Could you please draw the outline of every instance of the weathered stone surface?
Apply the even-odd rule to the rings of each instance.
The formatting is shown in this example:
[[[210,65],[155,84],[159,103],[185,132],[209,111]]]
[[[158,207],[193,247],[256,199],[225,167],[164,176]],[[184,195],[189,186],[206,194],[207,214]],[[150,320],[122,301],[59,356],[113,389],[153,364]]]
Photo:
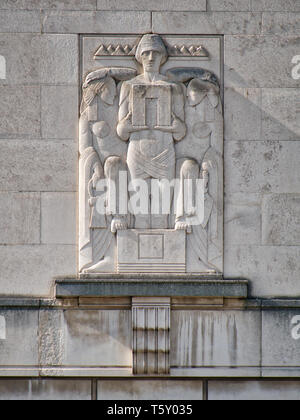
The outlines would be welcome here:
[[[106,380],[98,381],[98,400],[161,400],[202,400],[203,396],[203,388],[202,381],[198,380],[182,381],[184,380],[163,380],[159,379],[155,380],[145,380],[132,379],[128,380]]]
[[[250,280],[250,295],[254,297],[297,297],[300,293],[299,275],[300,265],[299,257],[300,247],[271,246],[245,245],[240,245],[234,246],[226,242],[225,247],[225,265],[224,274],[225,278],[236,278],[241,277]]]
[[[37,245],[33,246],[27,245],[21,246],[0,246],[1,278],[1,294],[6,295],[31,296],[50,296],[53,292],[54,283],[52,278],[61,274],[65,275],[76,272],[76,247],[69,245]]]
[[[207,11],[240,11],[238,12],[245,11],[251,11],[251,0],[207,0]]]
[[[43,138],[54,139],[75,139],[77,131],[78,103],[78,88],[71,86],[42,86],[42,134]]]
[[[91,382],[87,380],[58,380],[52,379],[42,380],[38,379],[18,380],[9,379],[7,380],[0,380],[0,400],[75,400],[91,400]]]
[[[174,11],[174,10],[195,11],[206,11],[206,0],[164,0],[163,2],[159,2],[155,0],[97,0],[97,8],[100,10],[143,10],[147,11],[150,10],[165,11],[169,10]]]
[[[41,198],[41,218],[42,222],[41,229],[41,242],[47,244],[76,244],[76,193],[42,193]]]
[[[225,36],[225,86],[234,88],[241,87],[276,87],[280,88],[287,87],[299,87],[299,81],[293,79],[291,74],[293,66],[291,61],[294,56],[299,55],[300,43],[300,37],[290,36]],[[274,57],[277,58],[274,65]]]
[[[283,12],[279,13],[263,13],[263,20],[262,33],[264,34],[295,35],[299,35],[300,26],[299,21],[300,23],[300,13],[286,13]]]
[[[26,33],[24,32],[33,33],[40,33],[41,29],[41,25],[40,12],[38,11],[20,11],[2,10],[0,16],[0,33],[12,33],[10,32],[19,33]]]
[[[35,244],[40,243],[40,194],[36,193],[4,193],[0,193],[0,244]]]
[[[225,189],[227,193],[232,192],[257,193],[259,192],[270,193],[293,193],[299,191],[300,179],[300,175],[299,171],[293,169],[290,176],[291,168],[298,168],[299,157],[300,153],[300,142],[285,141],[281,142],[273,141],[259,142],[225,142]]]
[[[43,35],[41,38],[41,51],[40,55],[41,59],[41,83],[66,84],[74,84],[78,83],[78,39],[76,35],[65,35],[60,34],[56,35]]]
[[[287,310],[283,311],[264,311],[262,319],[262,365],[265,366],[277,367],[292,366],[298,367],[300,364],[299,339],[293,338],[293,329],[297,330],[297,334],[299,337],[299,310]],[[295,317],[298,317],[296,322]]]
[[[64,346],[62,364],[65,366],[71,366],[124,367],[132,367],[132,361],[131,324],[131,311],[125,310],[111,310],[107,311],[103,310],[70,310],[65,312],[64,317],[65,329]]]
[[[207,13],[195,12],[153,12],[153,31],[162,34],[174,33],[183,34],[181,33],[193,34],[201,32],[201,34],[224,34],[228,35],[241,34],[259,34],[261,30],[261,14],[230,12],[211,12]]]
[[[299,95],[300,91],[299,89],[276,89],[262,89],[262,138],[265,140],[300,140],[300,123],[299,119],[300,105]]]
[[[77,157],[76,144],[70,141],[62,142],[49,141],[11,140],[0,140],[1,151],[0,158],[0,190],[5,191],[76,191],[76,177]]]
[[[255,11],[300,11],[300,5],[298,1],[296,0],[252,0],[252,9]]]
[[[0,309],[0,316],[4,317],[6,330],[5,339],[0,339],[0,367],[7,366],[37,366],[38,362],[38,310],[8,310]],[[5,266],[1,263],[2,271]],[[0,395],[2,395],[1,390]]]
[[[300,400],[300,381],[208,381],[208,399],[211,400],[272,400]]]
[[[115,11],[92,12],[66,11],[45,11],[43,14],[43,32],[54,33],[144,33],[151,30],[150,16],[151,16],[150,12],[128,11],[127,12]]]
[[[228,311],[224,312],[202,311],[193,310],[195,311],[172,311],[171,325],[176,326],[176,328],[171,329],[171,367],[177,367],[223,366],[258,366],[260,359],[260,316],[258,312],[250,312]]]
[[[273,194],[264,196],[262,207],[262,241],[264,245],[300,245],[300,194]]]
[[[0,138],[14,137],[16,138],[23,135],[27,136],[40,137],[40,88],[36,86],[20,86],[16,87],[8,86],[0,86],[0,95],[1,99],[0,106],[0,113],[1,117],[0,122]]]
[[[261,89],[227,88],[225,92],[224,108],[225,114],[225,140],[261,140]]]
[[[96,0],[2,0],[1,2],[0,9],[23,9],[27,10],[42,9],[55,9],[78,10],[96,10]]]
[[[224,227],[225,231],[225,244],[261,244],[261,196],[258,194],[250,194],[236,193],[227,195],[225,201],[225,223]]]
[[[6,59],[6,79],[0,81],[1,84],[11,84],[34,83],[38,83],[40,80],[40,36],[36,34],[2,34],[0,40],[0,49],[1,53]]]

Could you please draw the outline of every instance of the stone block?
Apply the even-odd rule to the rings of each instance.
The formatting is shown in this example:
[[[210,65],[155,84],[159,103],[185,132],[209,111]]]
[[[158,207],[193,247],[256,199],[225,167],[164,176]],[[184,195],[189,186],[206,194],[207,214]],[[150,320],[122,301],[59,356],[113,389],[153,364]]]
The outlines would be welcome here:
[[[251,0],[207,0],[207,11],[240,11],[238,12],[245,11],[251,11]]]
[[[2,34],[0,40],[0,51],[6,60],[6,79],[0,81],[0,85],[7,84],[30,84],[39,83],[40,79],[40,35],[34,34]]]
[[[0,244],[36,244],[40,243],[40,194],[36,193],[0,193]]]
[[[172,311],[171,324],[177,328],[171,328],[171,367],[183,367],[228,366],[232,367],[245,366],[257,366],[260,362],[260,316],[259,312],[253,311],[244,312],[236,311],[228,311],[224,312],[214,311],[192,311],[185,310],[181,311]]]
[[[0,340],[0,376],[2,376],[1,370],[6,366],[13,367],[38,366],[38,310],[20,309],[10,310],[0,309],[0,316],[4,318],[5,322],[5,333]],[[2,265],[1,265],[4,270],[3,263]]]
[[[226,193],[238,192],[249,193],[294,193],[299,191],[300,179],[300,172],[296,169],[299,165],[300,147],[300,142],[294,141],[285,141],[281,142],[275,141],[258,142],[248,141],[242,141],[238,142],[225,142],[225,189]],[[292,171],[292,175],[288,175]]]
[[[282,310],[278,311],[264,311],[262,319],[262,365],[265,367],[299,367],[300,363],[300,354],[299,349],[300,343],[299,339],[300,323],[299,310]],[[297,336],[292,336],[297,332]]]
[[[42,137],[50,139],[75,139],[77,134],[78,126],[78,88],[74,86],[42,86],[42,107],[41,111],[42,115]]]
[[[132,364],[132,349],[131,326],[131,311],[125,310],[69,310],[64,312],[64,348],[62,360],[62,365],[66,366],[87,367],[108,367],[131,368]]]
[[[252,0],[252,10],[255,11],[297,11],[295,12],[300,11],[300,5],[298,1],[296,0]]]
[[[250,296],[255,297],[298,297],[300,293],[299,275],[300,269],[300,264],[299,257],[300,247],[271,246],[245,245],[232,245],[228,243],[225,246],[224,274],[225,278],[244,278],[249,280],[250,286]]]
[[[126,10],[165,11],[169,10],[173,11],[177,10],[178,11],[182,10],[187,11],[206,11],[206,0],[164,0],[163,2],[159,2],[156,0],[97,0],[97,9],[102,10]]]
[[[231,88],[227,88],[225,91],[224,107],[225,129],[225,140],[261,140],[261,89]]]
[[[224,401],[233,400],[276,400],[274,401],[283,400],[300,400],[300,381],[223,381],[219,381],[208,381],[208,400],[220,400]]]
[[[54,283],[53,278],[59,275],[68,275],[76,272],[76,247],[69,245],[24,245],[20,246],[0,246],[1,276],[1,283],[0,294],[5,295],[32,296],[50,296],[53,292]]]
[[[1,117],[0,122],[0,138],[17,138],[23,136],[31,136],[35,138],[40,137],[40,88],[36,86],[0,86],[0,95],[1,99],[0,106],[0,113]]]
[[[145,380],[141,379],[131,379],[129,380],[102,380],[98,381],[98,400],[106,401],[113,400],[150,400],[154,401],[159,400],[202,400],[203,396],[203,385],[201,380],[175,380],[149,379]]]
[[[14,9],[26,10],[43,9],[51,9],[80,10],[96,10],[96,0],[2,0],[1,2],[0,9],[4,10],[7,9],[9,10]]]
[[[43,35],[41,38],[41,83],[62,84],[78,84],[78,37],[75,35],[65,35],[59,34],[57,35]]]
[[[18,380],[10,379],[0,380],[0,400],[75,400],[73,401],[82,400],[91,400],[91,382],[88,380],[72,380],[50,379],[43,380],[39,379]]]
[[[299,89],[276,89],[262,89],[262,139],[267,140],[300,140],[300,123],[299,116],[300,108]]]
[[[41,198],[41,218],[42,222],[41,227],[41,241],[45,244],[76,244],[76,212],[77,202],[75,193],[42,193]]]
[[[67,141],[54,141],[8,140],[0,140],[1,153],[0,156],[0,191],[76,191],[77,150],[75,142]]]
[[[266,195],[263,200],[262,209],[262,243],[265,245],[288,245],[292,246],[295,245],[300,246],[300,194],[273,194],[271,195]]]
[[[300,25],[300,13],[292,12],[294,13],[288,13],[282,12],[278,13],[263,13],[263,21],[262,32],[263,34],[272,35],[276,34],[281,35],[299,35]]]
[[[213,35],[218,34],[234,35],[239,34],[260,34],[261,30],[261,14],[231,12],[211,12],[207,13],[195,12],[153,12],[153,31],[161,34],[176,33],[180,34],[184,33],[189,34],[193,34],[200,33],[204,35],[209,34]]]
[[[225,230],[224,235],[226,244],[261,244],[261,196],[258,194],[252,194],[234,193],[226,196],[225,201],[225,223],[224,228]]]
[[[292,78],[292,70],[293,66],[291,61],[294,56],[299,55],[300,45],[300,40],[299,36],[292,36],[289,33],[287,37],[281,36],[225,36],[225,86],[234,88],[241,87],[249,88],[252,87],[276,87],[280,88],[289,87],[299,87],[299,81]],[[274,58],[276,55],[276,63],[274,66]]]
[[[36,10],[27,11],[23,10],[1,10],[0,19],[0,33],[40,33],[41,29],[41,24],[40,11]]]
[[[48,33],[132,33],[146,33],[151,31],[151,12],[129,11],[107,11],[91,12],[87,11],[83,12],[77,11],[43,11],[43,32]]]

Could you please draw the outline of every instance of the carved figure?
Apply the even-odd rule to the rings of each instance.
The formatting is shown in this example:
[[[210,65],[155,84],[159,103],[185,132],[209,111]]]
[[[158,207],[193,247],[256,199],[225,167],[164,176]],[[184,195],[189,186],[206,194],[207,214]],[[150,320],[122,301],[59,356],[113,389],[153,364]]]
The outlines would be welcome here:
[[[162,74],[161,67],[168,59],[168,51],[161,37],[155,34],[148,34],[143,36],[135,50],[135,59],[142,67],[140,75],[134,68],[121,67],[101,68],[86,75],[83,85],[80,125],[80,170],[79,253],[79,271],[86,273],[116,272],[117,231],[131,229],[168,229],[183,230],[187,232],[186,272],[216,273],[222,271],[222,259],[223,131],[223,118],[219,84],[214,74],[201,68],[173,68]],[[120,191],[125,189],[128,198],[137,193],[139,186],[133,182],[138,179],[147,182],[149,192],[147,199],[150,209],[152,205],[151,185],[153,180],[157,181],[161,196],[165,196],[165,180],[172,182],[175,178],[179,179],[179,194],[174,195],[174,190],[169,196],[169,209],[174,208],[175,214],[173,218],[168,214],[127,214],[119,201]],[[185,211],[183,187],[186,179],[195,184],[199,178],[204,181],[204,219],[196,223],[197,211],[189,212]],[[97,209],[97,201],[100,194],[96,185],[102,180],[108,180],[105,193],[105,213],[100,215]],[[111,196],[117,197],[115,206],[110,205]],[[132,49],[128,50],[128,55],[132,55]]]

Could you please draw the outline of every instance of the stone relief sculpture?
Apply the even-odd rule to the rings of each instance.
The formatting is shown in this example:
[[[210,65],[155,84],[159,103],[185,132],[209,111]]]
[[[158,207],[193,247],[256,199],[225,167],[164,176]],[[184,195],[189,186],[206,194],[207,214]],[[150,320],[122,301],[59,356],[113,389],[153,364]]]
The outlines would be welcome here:
[[[79,148],[80,155],[79,172],[79,273],[197,273],[214,274],[222,272],[223,246],[223,119],[219,82],[212,72],[196,67],[170,68],[163,75],[160,68],[168,59],[168,49],[159,35],[149,34],[143,36],[135,49],[135,58],[141,71],[128,67],[102,67],[86,75],[83,84],[83,96],[81,108]],[[203,186],[203,217],[199,217],[195,195],[196,185],[200,179]],[[191,186],[193,205],[188,208],[185,203],[187,199],[186,184]],[[133,211],[133,206],[142,201],[147,211]],[[122,48],[122,54],[132,55],[132,48]],[[141,188],[146,185],[147,189],[141,195]]]

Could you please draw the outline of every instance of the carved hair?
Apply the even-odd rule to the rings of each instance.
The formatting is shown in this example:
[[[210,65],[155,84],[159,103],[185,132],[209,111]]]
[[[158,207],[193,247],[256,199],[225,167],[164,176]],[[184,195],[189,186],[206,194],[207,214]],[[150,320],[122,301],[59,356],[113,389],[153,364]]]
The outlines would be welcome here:
[[[143,52],[148,51],[156,51],[160,52],[163,56],[161,64],[165,63],[168,57],[168,55],[166,47],[163,42],[160,36],[156,34],[147,34],[142,37],[142,38],[138,44],[135,56],[136,60],[141,64],[142,63],[142,59],[141,57]]]

